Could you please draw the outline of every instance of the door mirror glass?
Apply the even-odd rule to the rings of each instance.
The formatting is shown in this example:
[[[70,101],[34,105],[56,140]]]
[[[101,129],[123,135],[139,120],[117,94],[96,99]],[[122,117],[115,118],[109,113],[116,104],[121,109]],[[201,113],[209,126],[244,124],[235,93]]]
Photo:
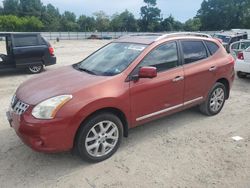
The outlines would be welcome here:
[[[154,67],[150,67],[150,66],[148,67],[141,67],[139,70],[139,75],[138,73],[139,78],[153,78],[157,76],[157,69]]]

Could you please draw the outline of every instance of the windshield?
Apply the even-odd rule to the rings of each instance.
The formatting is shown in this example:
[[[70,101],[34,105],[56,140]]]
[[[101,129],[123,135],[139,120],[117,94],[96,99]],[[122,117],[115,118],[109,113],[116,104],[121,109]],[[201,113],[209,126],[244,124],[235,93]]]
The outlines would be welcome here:
[[[78,67],[79,69],[89,73],[92,74],[106,76],[112,76],[120,73],[124,71],[140,54],[146,47],[147,45],[140,44],[126,43],[110,43],[110,44],[101,49],[90,56],[81,62]]]
[[[215,35],[215,37],[220,39],[225,43],[229,43],[231,38],[232,37],[221,35]]]

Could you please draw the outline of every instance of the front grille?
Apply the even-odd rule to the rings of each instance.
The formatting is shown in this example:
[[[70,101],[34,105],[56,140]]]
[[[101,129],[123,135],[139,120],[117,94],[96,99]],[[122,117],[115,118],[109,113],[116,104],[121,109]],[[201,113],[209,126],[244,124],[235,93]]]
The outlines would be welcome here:
[[[18,115],[21,115],[28,109],[29,105],[25,103],[20,100],[15,96],[12,98],[11,105],[11,107],[14,112]]]

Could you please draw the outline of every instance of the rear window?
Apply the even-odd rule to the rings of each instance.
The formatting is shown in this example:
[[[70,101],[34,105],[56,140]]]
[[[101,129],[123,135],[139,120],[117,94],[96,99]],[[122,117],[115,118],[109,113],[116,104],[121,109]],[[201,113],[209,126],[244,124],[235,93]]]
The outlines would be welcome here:
[[[232,51],[233,50],[238,50],[239,48],[239,44],[241,43],[238,42],[234,44],[231,46]]]
[[[250,45],[250,42],[241,42],[241,49],[243,50],[247,49]]]
[[[182,48],[184,57],[184,63],[187,64],[191,63],[207,58],[207,52],[205,47],[202,41],[181,41]]]
[[[39,45],[39,41],[37,35],[13,35],[14,41],[15,48],[16,47],[30,46],[34,46]]]
[[[208,49],[209,49],[210,54],[212,55],[216,53],[218,51],[219,47],[218,45],[213,42],[207,41],[205,41],[206,44]]]

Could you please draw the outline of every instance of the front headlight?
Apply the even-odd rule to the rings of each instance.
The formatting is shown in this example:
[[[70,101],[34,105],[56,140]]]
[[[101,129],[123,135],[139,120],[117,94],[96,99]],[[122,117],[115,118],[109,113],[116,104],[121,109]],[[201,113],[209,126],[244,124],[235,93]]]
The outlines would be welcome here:
[[[56,114],[65,103],[72,99],[72,95],[60,95],[62,96],[57,96],[46,100],[40,103],[33,108],[32,113],[33,116],[38,119],[52,119],[54,118]]]

